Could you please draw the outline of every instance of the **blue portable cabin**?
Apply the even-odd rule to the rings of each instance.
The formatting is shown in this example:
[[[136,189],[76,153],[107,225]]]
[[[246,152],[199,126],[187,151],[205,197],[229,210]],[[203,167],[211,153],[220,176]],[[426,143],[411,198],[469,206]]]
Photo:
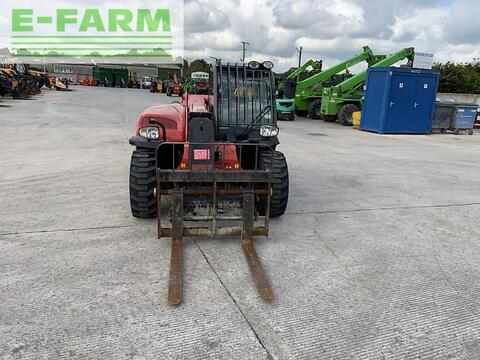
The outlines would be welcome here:
[[[365,97],[362,112],[361,129],[382,134],[430,134],[438,85],[438,72],[426,69],[386,67],[384,68],[369,68],[367,74]]]

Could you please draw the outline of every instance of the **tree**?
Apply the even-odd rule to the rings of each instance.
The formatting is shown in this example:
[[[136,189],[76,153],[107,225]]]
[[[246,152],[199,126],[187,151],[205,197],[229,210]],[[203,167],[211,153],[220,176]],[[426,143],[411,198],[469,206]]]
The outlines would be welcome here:
[[[433,68],[440,73],[439,88],[439,92],[476,94],[480,94],[480,62],[476,58],[473,62],[459,63],[449,62],[443,63],[436,63]]]
[[[189,77],[191,77],[191,73],[199,71],[210,73],[211,71],[210,66],[205,60],[201,59],[196,59],[191,62],[188,66],[184,72],[184,76]]]

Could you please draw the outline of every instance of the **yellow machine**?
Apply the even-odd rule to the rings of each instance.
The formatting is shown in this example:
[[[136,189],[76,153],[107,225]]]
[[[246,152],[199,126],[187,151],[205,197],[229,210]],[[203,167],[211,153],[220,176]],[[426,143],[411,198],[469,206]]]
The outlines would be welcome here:
[[[160,93],[162,92],[163,88],[163,83],[161,81],[157,81],[156,88],[157,86],[157,92]]]
[[[152,78],[150,84],[150,92],[153,93],[162,93],[163,91],[163,83],[160,79],[156,78]]]
[[[8,65],[2,65],[0,68],[0,78],[2,81],[2,95],[9,95],[15,98],[19,98],[23,92],[24,86],[22,79],[19,73],[15,69]]]
[[[137,88],[139,89],[141,85],[140,86],[140,81],[138,75],[136,71],[131,71],[130,74],[130,81],[129,88]]]
[[[51,87],[53,87],[58,91],[70,91],[70,90],[66,84],[65,84],[56,77],[50,77],[50,83]]]
[[[42,72],[28,68],[27,70],[27,74],[34,77],[36,81],[35,82],[35,86],[39,89],[40,89],[44,86],[50,87],[49,75],[45,72]]]

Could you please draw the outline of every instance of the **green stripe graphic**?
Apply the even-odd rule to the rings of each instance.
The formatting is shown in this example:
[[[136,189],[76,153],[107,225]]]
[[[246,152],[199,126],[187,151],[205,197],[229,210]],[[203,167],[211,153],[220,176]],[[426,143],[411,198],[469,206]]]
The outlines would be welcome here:
[[[174,58],[167,52],[173,50],[172,46],[174,45],[172,35],[11,35],[13,49],[16,53],[11,55],[21,58],[101,58]],[[53,51],[66,52],[66,54],[41,54],[46,51]],[[154,53],[126,54],[127,51],[152,52]],[[42,22],[46,23],[50,19],[38,17],[36,22]],[[18,53],[19,51],[37,52],[37,54],[26,54]],[[107,52],[118,51],[120,54],[106,54],[101,52]],[[99,55],[85,54],[85,51],[92,52],[98,52]],[[79,47],[82,45],[94,45],[90,47]],[[100,47],[105,45],[110,47]],[[72,51],[81,53],[71,53]],[[161,47],[166,45],[170,47]]]
[[[100,45],[104,44],[109,45],[114,45],[118,44],[122,45],[126,45],[130,44],[133,45],[137,44],[142,45],[172,45],[172,42],[133,42],[128,42],[12,42],[12,45],[56,45],[54,44],[63,45],[96,45],[94,44]]]
[[[96,55],[74,54],[63,55],[59,54],[47,54],[43,55],[25,54],[12,54],[16,57],[37,57],[37,58],[41,57],[62,58],[67,58],[71,57],[78,58],[101,58],[103,57],[108,58],[112,57],[113,58],[128,58],[153,57],[172,58],[172,55],[164,54],[134,54],[130,55],[126,54],[112,55]]]
[[[154,47],[148,48],[68,48],[60,48],[56,47],[58,48],[12,48],[12,50],[16,50],[17,51],[22,50],[33,51],[54,50],[88,50],[92,51],[103,50],[109,51],[116,50],[140,50],[161,51],[168,51],[174,49],[172,48],[152,48]]]
[[[148,39],[149,38],[154,39],[159,38],[163,38],[168,39],[173,37],[171,36],[156,36],[152,35],[146,36],[96,36],[98,35],[90,36],[47,36],[41,35],[23,36],[25,35],[19,36],[15,36],[15,35],[11,37],[14,38],[32,39],[36,38],[43,39],[43,38],[48,39],[55,39],[53,38],[66,39],[74,38],[83,39],[81,38],[90,39],[96,39],[94,38],[102,39],[106,38],[110,39],[114,39],[119,38],[117,39],[130,38],[144,38]]]

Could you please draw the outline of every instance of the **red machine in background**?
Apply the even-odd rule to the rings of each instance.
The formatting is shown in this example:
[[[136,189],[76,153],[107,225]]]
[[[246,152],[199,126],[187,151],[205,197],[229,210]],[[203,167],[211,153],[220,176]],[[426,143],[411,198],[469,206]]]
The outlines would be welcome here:
[[[174,74],[173,79],[174,80],[169,81],[167,85],[166,94],[167,96],[171,96],[176,95],[180,97],[183,95],[182,89],[178,78],[176,74]]]
[[[94,87],[98,86],[98,81],[93,79],[81,79],[83,80],[78,80],[78,84],[84,86],[90,86]]]

